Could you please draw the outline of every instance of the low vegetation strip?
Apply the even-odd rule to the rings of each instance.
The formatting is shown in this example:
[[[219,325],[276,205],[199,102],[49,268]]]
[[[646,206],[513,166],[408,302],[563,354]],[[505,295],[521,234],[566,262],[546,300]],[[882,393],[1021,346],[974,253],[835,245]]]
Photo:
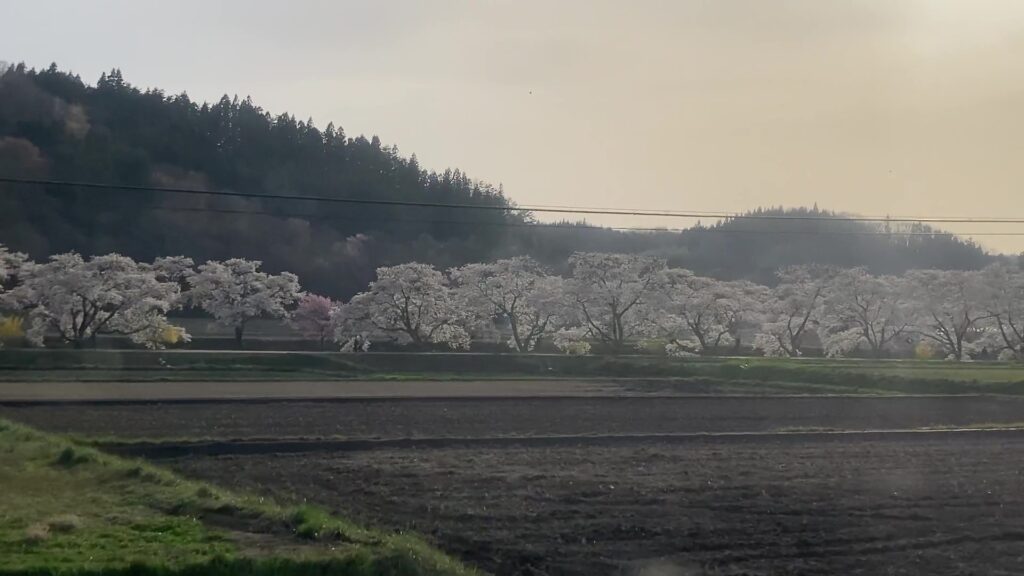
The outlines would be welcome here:
[[[726,384],[752,393],[762,388],[774,393],[787,389],[795,393],[1002,394],[1024,394],[1024,365],[1017,363],[953,363],[940,361],[735,358],[678,358],[659,356],[577,356],[533,354],[418,353],[380,353],[358,354],[283,352],[124,351],[101,350],[0,350],[0,382],[50,382],[83,381],[135,382],[262,381],[541,379],[585,378],[672,379],[689,386],[705,382],[719,388]]]
[[[313,507],[280,505],[263,498],[230,493],[200,482],[189,481],[158,467],[113,456],[62,438],[0,419],[0,571],[1,575],[174,575],[411,575],[468,575],[476,573],[412,536],[367,530]]]

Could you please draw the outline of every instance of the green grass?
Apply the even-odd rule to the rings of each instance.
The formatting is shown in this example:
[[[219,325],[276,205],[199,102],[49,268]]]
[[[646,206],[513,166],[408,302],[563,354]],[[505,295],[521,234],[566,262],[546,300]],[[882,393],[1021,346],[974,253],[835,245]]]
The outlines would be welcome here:
[[[0,350],[0,381],[160,381],[335,380],[356,379],[409,380],[597,378],[662,378],[715,380],[750,393],[752,383],[774,388],[790,388],[796,393],[849,393],[944,394],[969,393],[1024,394],[1024,363],[957,363],[941,361],[895,360],[723,358],[673,358],[654,356],[597,356],[575,357],[555,355],[484,354],[427,354],[393,353],[347,355],[335,353],[286,352],[267,354],[244,352],[73,350]]]
[[[189,481],[156,466],[112,456],[74,442],[0,419],[0,574],[95,575],[133,574],[174,575],[208,574],[347,575],[467,575],[475,573],[413,536],[369,531],[312,506],[284,506],[261,498],[231,493],[200,482]]]
[[[977,363],[963,364],[938,361],[895,360],[891,361],[802,359],[753,359],[732,359],[694,364],[694,370],[708,377],[773,382],[803,383],[830,387],[834,389],[873,390],[880,392],[908,394],[1024,394],[1024,366],[1017,364],[991,363]]]
[[[1017,430],[1024,429],[1024,422],[987,422],[973,423],[962,425],[949,425],[929,426],[918,428],[921,430],[942,430],[963,429],[986,430]]]

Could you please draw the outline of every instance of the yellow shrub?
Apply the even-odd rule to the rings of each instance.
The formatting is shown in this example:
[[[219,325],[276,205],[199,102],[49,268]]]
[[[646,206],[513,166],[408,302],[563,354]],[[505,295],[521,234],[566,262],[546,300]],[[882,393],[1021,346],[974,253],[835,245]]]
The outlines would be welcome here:
[[[160,343],[164,345],[174,345],[182,342],[185,332],[183,328],[175,326],[169,326],[164,328],[160,335]]]
[[[17,341],[25,338],[25,332],[23,326],[23,318],[15,316],[9,317],[0,317],[0,341]]]
[[[919,342],[914,349],[914,354],[915,358],[923,360],[936,358],[935,357],[936,352],[934,346],[927,342]]]

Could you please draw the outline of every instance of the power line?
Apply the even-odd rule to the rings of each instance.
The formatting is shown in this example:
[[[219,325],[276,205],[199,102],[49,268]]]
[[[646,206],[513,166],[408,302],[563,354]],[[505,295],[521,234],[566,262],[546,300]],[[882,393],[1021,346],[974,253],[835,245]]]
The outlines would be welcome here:
[[[745,214],[721,212],[707,212],[660,210],[618,209],[606,209],[542,206],[504,206],[494,205],[367,199],[278,194],[265,194],[186,188],[131,185],[0,177],[0,183],[68,188],[97,189],[116,191],[137,191],[193,195],[334,203],[342,204],[478,210],[508,212],[530,212],[599,215],[640,216],[686,218],[700,218],[715,217],[739,220],[829,221],[913,223],[947,223],[1024,224],[1024,218],[974,217],[887,217]]]
[[[854,216],[844,216],[840,215],[826,216],[807,216],[806,219],[838,220],[857,219],[867,221],[889,222],[956,221],[968,219],[972,222],[987,223],[1013,223],[1024,218],[988,216],[967,217],[959,216],[935,216],[919,217],[895,214],[880,215],[876,214],[858,214]],[[748,214],[723,211],[687,211],[664,209],[651,209],[652,212],[657,212],[667,215],[679,215],[694,218],[700,217],[715,218],[788,219],[797,217]],[[615,207],[599,206],[575,206],[556,204],[530,204],[534,208],[557,208],[589,210],[621,210]]]
[[[287,213],[280,213],[272,211],[194,207],[152,206],[146,209],[158,211],[231,214],[264,216],[276,218],[292,218],[312,220],[359,222],[389,222],[509,227],[524,228],[542,228],[581,230],[599,230],[678,233],[772,234],[820,235],[884,236],[900,237],[909,236],[944,237],[965,236],[1024,236],[1024,232],[991,232],[957,233],[938,231],[929,232],[913,231],[900,232],[896,231],[790,230],[753,230],[709,228],[621,227],[560,223],[539,223],[453,220],[449,219],[423,219],[384,217],[348,217],[319,214]]]

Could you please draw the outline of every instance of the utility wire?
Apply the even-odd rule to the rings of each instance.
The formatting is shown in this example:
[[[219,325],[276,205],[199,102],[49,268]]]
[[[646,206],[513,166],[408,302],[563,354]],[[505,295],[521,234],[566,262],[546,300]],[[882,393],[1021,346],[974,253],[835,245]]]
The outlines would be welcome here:
[[[61,188],[98,189],[116,191],[137,191],[194,195],[299,201],[360,205],[397,206],[429,208],[462,209],[508,212],[531,212],[602,215],[649,216],[656,217],[697,218],[716,217],[737,220],[831,221],[921,223],[999,223],[1024,224],[1024,218],[974,217],[891,217],[784,215],[692,212],[664,210],[614,209],[600,209],[565,207],[515,206],[367,199],[278,194],[265,194],[185,188],[130,185],[4,177],[0,177],[0,183],[43,186]]]
[[[292,218],[309,220],[359,222],[390,222],[487,226],[527,228],[543,228],[579,230],[602,230],[673,233],[778,234],[888,236],[925,236],[929,237],[942,236],[948,237],[961,236],[1024,236],[1024,232],[994,232],[956,233],[941,231],[928,232],[914,231],[902,232],[898,231],[814,230],[753,230],[709,228],[618,227],[563,223],[529,223],[489,221],[476,221],[441,219],[426,219],[334,216],[321,214],[281,213],[271,211],[196,207],[152,206],[146,209],[158,211],[193,213],[209,213],[266,216],[276,218]]]

